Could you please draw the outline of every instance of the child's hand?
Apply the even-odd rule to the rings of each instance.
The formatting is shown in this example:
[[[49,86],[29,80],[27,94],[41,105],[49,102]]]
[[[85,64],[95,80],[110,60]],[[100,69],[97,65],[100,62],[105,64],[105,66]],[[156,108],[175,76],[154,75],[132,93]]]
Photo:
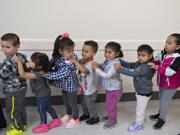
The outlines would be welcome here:
[[[155,63],[151,62],[149,62],[148,65],[150,68],[157,70],[158,68],[158,67]]]
[[[74,58],[70,60],[71,62],[75,64],[79,62]]]
[[[116,71],[119,71],[121,67],[121,64],[114,64],[114,69],[115,67]]]
[[[29,67],[33,69],[35,68],[35,63],[31,61],[29,61],[28,64]]]
[[[98,68],[98,67],[97,63],[93,62],[92,63],[92,67],[94,71]]]
[[[21,60],[18,56],[14,55],[12,59],[17,63],[21,62]]]

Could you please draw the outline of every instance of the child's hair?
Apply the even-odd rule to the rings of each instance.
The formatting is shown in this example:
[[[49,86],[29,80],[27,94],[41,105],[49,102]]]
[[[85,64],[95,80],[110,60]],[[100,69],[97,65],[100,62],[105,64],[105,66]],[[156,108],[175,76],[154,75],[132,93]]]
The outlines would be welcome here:
[[[57,58],[61,57],[60,52],[59,54],[59,49],[64,50],[66,47],[70,47],[74,46],[74,42],[70,39],[68,34],[66,33],[63,34],[58,36],[55,41],[54,46],[53,52],[52,56],[55,58]]]
[[[8,41],[12,42],[12,44],[14,47],[18,45],[20,45],[20,39],[17,34],[13,33],[8,33],[4,34],[1,38],[1,41]]]
[[[169,36],[171,36],[176,38],[176,45],[180,45],[180,34],[178,33],[174,33]]]
[[[152,56],[154,51],[151,46],[147,44],[143,44],[139,46],[137,50],[137,52],[144,52],[148,54],[149,55],[151,55],[152,53]],[[152,59],[150,59],[151,62],[154,58],[153,56]]]
[[[90,46],[95,54],[96,52],[97,54],[98,47],[98,43],[92,40],[87,40],[89,41],[85,41],[84,44],[85,45]]]
[[[108,48],[112,49],[116,54],[118,53],[120,54],[116,57],[123,57],[124,56],[122,50],[121,49],[121,45],[119,43],[111,41],[112,42],[109,42],[106,44],[105,49]]]
[[[42,70],[46,72],[50,70],[51,68],[50,69],[50,64],[48,56],[46,54],[38,52],[36,52],[32,54],[31,57],[32,62],[36,63],[35,64],[35,70],[38,71]]]

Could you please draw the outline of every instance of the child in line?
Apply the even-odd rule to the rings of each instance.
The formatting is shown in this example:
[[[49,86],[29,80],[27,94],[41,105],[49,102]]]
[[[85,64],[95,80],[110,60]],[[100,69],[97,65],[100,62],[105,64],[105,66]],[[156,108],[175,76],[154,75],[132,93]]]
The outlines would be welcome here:
[[[50,80],[54,80],[53,84],[56,88],[57,87],[62,90],[62,93],[64,102],[66,109],[66,115],[63,116],[61,120],[64,125],[65,123],[65,128],[70,128],[81,125],[80,124],[79,117],[79,112],[77,104],[77,96],[78,84],[78,80],[76,72],[76,66],[70,61],[74,56],[74,43],[69,37],[67,34],[62,34],[64,35],[59,36],[59,48],[58,48],[60,56],[59,59],[57,59],[54,66],[54,70],[52,72],[48,72],[43,76],[46,78]]]
[[[122,81],[119,74],[114,67],[114,64],[118,64],[119,62],[119,58],[123,57],[123,53],[122,53],[120,44],[115,42],[108,42],[105,47],[105,51],[104,55],[106,59],[104,63],[101,68],[102,69],[98,68],[98,67],[96,63],[93,63],[93,68],[95,71],[96,75],[102,78],[102,84],[106,91],[106,106],[107,116],[103,117],[103,121],[107,123],[103,124],[105,129],[109,129],[113,128],[117,126],[117,106],[120,99],[122,95]]]
[[[152,93],[153,86],[152,79],[155,73],[155,70],[151,69],[147,64],[153,60],[153,49],[148,45],[140,45],[137,50],[138,57],[138,61],[136,62],[129,63],[124,61],[125,60],[120,60],[120,65],[121,63],[120,69],[120,73],[133,77],[134,85],[136,93],[136,103],[137,101],[136,110],[136,119],[135,121],[128,129],[129,132],[135,132],[143,129],[143,126],[145,118],[145,114],[146,108],[151,97],[153,92]]]
[[[16,55],[20,57],[24,67],[26,71],[27,70],[26,63],[27,62],[26,57],[22,54],[17,52],[20,46],[20,41],[19,36],[13,33],[6,33],[8,34],[4,34],[1,38],[1,44],[2,50],[6,56],[6,57],[3,62],[2,68],[0,70],[0,78],[2,79],[3,89],[3,93],[5,94],[6,102],[6,107],[7,113],[9,117],[12,121],[13,125],[12,125],[10,130],[6,132],[6,135],[21,135],[26,130],[27,126],[27,122],[25,106],[25,97],[27,89],[27,85],[25,79],[19,76],[17,66],[14,60],[13,61],[13,56]]]
[[[165,122],[167,109],[177,89],[180,85],[180,80],[179,82],[180,76],[180,70],[178,69],[177,71],[171,70],[169,69],[171,68],[165,68],[172,65],[172,68],[175,69],[177,68],[177,65],[171,64],[177,59],[178,61],[178,57],[180,57],[179,51],[180,45],[180,34],[176,33],[171,35],[167,38],[164,51],[158,54],[155,60],[155,63],[149,63],[149,66],[154,69],[158,72],[158,81],[160,102],[159,113],[155,115],[150,116],[150,119],[153,120],[157,120],[157,121],[153,126],[154,129],[159,129],[163,126]],[[180,63],[176,63],[174,64],[178,64]]]
[[[41,121],[39,125],[38,125],[34,128],[32,130],[33,133],[41,133],[48,132],[50,128],[51,129],[57,127],[61,125],[61,122],[57,115],[55,110],[54,109],[51,104],[51,91],[47,82],[47,80],[41,75],[45,72],[48,72],[50,68],[50,66],[49,59],[47,55],[43,53],[36,52],[32,54],[31,59],[33,61],[29,62],[29,67],[31,68],[31,72],[25,72],[21,61],[17,56],[15,57],[14,57],[16,62],[18,66],[18,71],[20,76],[26,79],[30,79],[30,84],[32,91],[35,95],[37,99],[36,99],[38,111],[40,116]],[[47,123],[47,116],[46,112],[49,112],[53,120],[48,124]]]
[[[80,118],[80,121],[87,120],[86,123],[90,125],[91,125],[95,124],[99,122],[99,119],[97,111],[95,102],[97,98],[97,89],[95,86],[94,79],[95,81],[95,73],[92,68],[92,62],[94,61],[94,57],[97,52],[98,48],[98,46],[97,42],[90,40],[89,41],[85,41],[82,49],[82,53],[83,59],[79,62],[76,60],[71,60],[77,67],[79,69],[80,73],[79,82],[80,80],[80,86],[82,97],[82,102],[83,114]]]

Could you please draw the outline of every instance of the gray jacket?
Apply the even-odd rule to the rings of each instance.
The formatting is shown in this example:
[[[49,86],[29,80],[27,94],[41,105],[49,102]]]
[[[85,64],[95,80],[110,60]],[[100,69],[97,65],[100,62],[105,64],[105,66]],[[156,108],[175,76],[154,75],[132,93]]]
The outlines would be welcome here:
[[[120,68],[120,73],[133,77],[134,85],[135,89],[138,94],[146,95],[147,94],[151,94],[152,92],[153,86],[152,79],[155,73],[155,70],[154,70],[150,68],[149,67],[146,63],[144,64],[138,63],[140,62],[134,62],[130,63],[123,61],[125,60],[120,60],[120,62],[122,66],[121,70]]]

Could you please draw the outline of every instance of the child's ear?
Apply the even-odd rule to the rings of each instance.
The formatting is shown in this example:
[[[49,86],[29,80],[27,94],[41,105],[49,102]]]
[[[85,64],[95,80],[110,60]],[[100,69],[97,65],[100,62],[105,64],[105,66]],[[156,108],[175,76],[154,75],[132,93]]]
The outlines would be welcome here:
[[[62,50],[60,49],[59,48],[59,53],[62,54]]]

